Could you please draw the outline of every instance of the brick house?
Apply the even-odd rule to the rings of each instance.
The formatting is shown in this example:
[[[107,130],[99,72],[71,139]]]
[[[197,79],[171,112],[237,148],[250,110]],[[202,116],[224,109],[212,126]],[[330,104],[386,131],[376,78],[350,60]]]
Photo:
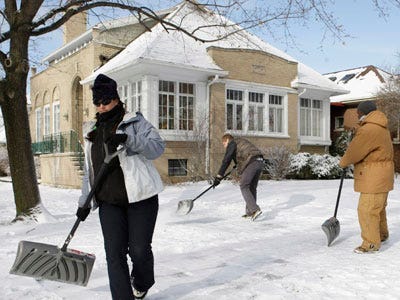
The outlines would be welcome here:
[[[324,74],[325,77],[331,80],[339,86],[350,91],[348,94],[339,95],[331,97],[331,140],[334,142],[343,131],[345,129],[343,125],[344,118],[343,117],[346,110],[348,114],[356,115],[356,109],[359,103],[367,100],[374,101],[379,100],[377,96],[378,92],[389,82],[393,79],[393,75],[379,68],[372,65],[350,69]],[[398,133],[393,133],[394,142],[396,171],[400,171],[400,163],[399,158],[400,150],[400,146]]]
[[[323,75],[327,78],[331,80],[339,86],[348,90],[349,93],[331,97],[331,138],[333,142],[339,134],[344,130],[343,125],[343,118],[344,112],[348,109],[355,109],[360,102],[369,100],[374,101],[378,100],[377,98],[377,94],[382,87],[389,81],[392,75],[381,69],[371,65],[328,73]]]
[[[30,117],[32,134],[36,142],[42,135],[41,124],[48,123],[51,131],[55,103],[59,103],[60,131],[74,130],[81,136],[80,125],[94,117],[95,110],[91,100],[90,86],[97,74],[102,73],[114,78],[118,83],[120,96],[129,111],[140,111],[158,129],[167,143],[167,150],[155,163],[165,182],[177,182],[216,172],[224,152],[219,138],[226,132],[247,138],[263,149],[276,145],[285,145],[292,151],[325,152],[330,144],[330,97],[347,92],[325,77],[257,37],[245,31],[237,32],[222,40],[208,43],[201,43],[177,31],[166,31],[162,25],[151,23],[151,31],[146,31],[142,24],[118,22],[123,27],[113,27],[115,32],[124,29],[127,43],[112,47],[107,42],[99,43],[97,27],[84,32],[47,57],[49,68],[33,76],[31,91],[32,109]],[[222,20],[220,16],[185,1],[171,9],[161,12],[169,22],[175,22],[190,30],[202,26],[207,29],[201,31],[205,38],[213,39],[227,32],[227,28],[206,26]],[[68,186],[79,186],[78,182],[66,185],[67,178],[58,171],[57,163],[64,159],[66,169],[72,153],[52,153],[41,155],[42,166],[42,182]],[[38,111],[45,109],[45,105],[49,105],[48,122]],[[115,35],[107,29],[99,33],[105,37]],[[66,54],[73,44],[77,46],[71,55]],[[45,101],[45,91],[52,91],[52,95]],[[130,34],[127,25],[136,29],[135,34]],[[73,121],[78,114],[80,123],[74,125]],[[86,44],[82,44],[83,37],[89,38]],[[46,177],[43,172],[55,175]],[[108,57],[101,61],[99,57]],[[58,94],[53,91],[58,88]]]

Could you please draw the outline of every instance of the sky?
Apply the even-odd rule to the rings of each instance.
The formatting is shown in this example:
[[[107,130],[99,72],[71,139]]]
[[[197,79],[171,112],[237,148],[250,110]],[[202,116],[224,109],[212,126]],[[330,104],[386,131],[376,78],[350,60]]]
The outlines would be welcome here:
[[[288,47],[284,44],[271,42],[275,46],[284,50],[289,54],[322,74],[359,67],[370,65],[374,65],[388,71],[398,66],[400,62],[398,55],[400,52],[400,20],[400,8],[394,8],[390,11],[390,15],[385,18],[381,17],[370,0],[338,0],[333,9],[334,15],[338,18],[338,22],[343,25],[346,31],[352,38],[346,38],[344,43],[328,38],[321,43],[322,33],[319,25],[311,23],[309,29],[300,28],[296,35],[298,44],[297,46],[300,50]]]
[[[358,193],[353,192],[353,179],[345,179],[343,186],[337,217],[340,223],[340,235],[328,248],[326,236],[320,225],[333,215],[340,180],[306,180],[260,181],[258,189],[258,202],[263,212],[255,222],[242,218],[245,207],[238,185],[224,180],[218,187],[207,192],[196,201],[191,212],[185,216],[176,213],[177,205],[180,200],[193,199],[208,187],[207,182],[189,183],[166,187],[160,194],[160,208],[152,244],[155,258],[155,285],[150,289],[146,300],[188,300],[217,299],[222,300],[241,299],[245,300],[360,299],[399,299],[400,256],[400,180],[396,179],[395,188],[389,195],[387,212],[390,237],[377,254],[357,254],[352,251],[361,243],[357,214]],[[60,189],[42,185],[39,186],[45,212],[34,222],[10,224],[10,220],[16,215],[11,182],[0,182],[0,294],[2,300],[67,300],[84,299],[111,300],[102,238],[97,210],[91,213],[85,222],[81,223],[69,245],[73,249],[94,254],[96,259],[87,287],[45,280],[36,280],[30,277],[8,274],[17,254],[17,249],[19,241],[29,241],[61,247],[73,225],[80,191],[75,189]]]
[[[286,52],[293,57],[309,66],[322,74],[337,71],[360,67],[368,65],[374,65],[390,72],[393,69],[400,65],[400,59],[398,55],[400,48],[400,7],[389,6],[390,10],[386,17],[380,17],[371,0],[337,0],[333,6],[331,1],[326,1],[331,8],[334,15],[337,19],[338,23],[342,24],[346,32],[351,36],[343,41],[334,40],[328,35],[324,41],[320,23],[309,22],[306,28],[296,26],[291,30],[296,39],[294,44],[289,45],[285,42],[265,35],[260,32],[255,32],[270,44]],[[62,32],[59,30],[39,40],[37,52],[41,59],[62,45]],[[36,58],[36,63],[40,59]]]

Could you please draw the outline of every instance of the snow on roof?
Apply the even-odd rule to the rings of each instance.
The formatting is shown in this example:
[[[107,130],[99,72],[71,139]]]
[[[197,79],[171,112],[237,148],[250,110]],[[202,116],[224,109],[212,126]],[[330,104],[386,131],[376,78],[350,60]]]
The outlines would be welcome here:
[[[331,91],[333,94],[338,95],[350,92],[344,88],[340,87],[334,83],[330,80],[326,78],[316,71],[302,63],[298,63],[298,76],[292,83],[292,87],[299,87],[317,89],[322,89]]]
[[[82,81],[83,84],[93,81],[98,74],[103,73],[110,75],[115,75],[120,71],[146,60],[155,63],[164,63],[212,71],[220,74],[224,71],[214,62],[207,52],[207,48],[213,46],[222,48],[258,50],[271,54],[291,62],[298,62],[298,61],[282,51],[267,43],[258,37],[239,27],[229,20],[209,10],[200,9],[189,2],[184,1],[164,19],[177,25],[189,32],[195,31],[197,37],[211,42],[202,43],[177,30],[165,29],[163,24],[158,24],[150,31],[144,33],[108,62]],[[298,78],[292,82],[293,87],[306,87],[329,91],[336,95],[346,93],[347,91],[331,82],[319,73],[303,64],[298,63]],[[218,37],[226,37],[218,41]]]
[[[340,95],[331,97],[331,102],[349,102],[369,99],[374,98],[379,91],[391,77],[390,74],[374,66],[373,65],[344,70],[325,74],[322,75],[329,79],[338,86],[346,89],[350,91],[350,93],[345,95]]]
[[[223,71],[219,66],[214,63],[212,59],[207,53],[207,48],[211,46],[226,48],[236,48],[258,50],[264,51],[290,61],[296,62],[297,61],[282,51],[266,43],[257,37],[243,30],[224,18],[209,11],[201,11],[196,7],[185,1],[166,17],[167,21],[177,24],[189,32],[201,28],[197,32],[198,37],[207,40],[215,40],[219,37],[229,35],[228,37],[222,40],[204,43],[196,40],[180,31],[170,29],[166,30],[162,24],[158,24],[150,31],[146,32],[132,42],[120,53],[91,75],[82,81],[82,83],[87,83],[93,80],[98,74],[103,73],[110,74],[135,64],[142,60],[147,60],[155,62],[166,62],[181,66],[184,65],[196,68],[218,71]],[[221,26],[221,24],[227,24],[229,27]],[[216,24],[220,26],[209,26]]]

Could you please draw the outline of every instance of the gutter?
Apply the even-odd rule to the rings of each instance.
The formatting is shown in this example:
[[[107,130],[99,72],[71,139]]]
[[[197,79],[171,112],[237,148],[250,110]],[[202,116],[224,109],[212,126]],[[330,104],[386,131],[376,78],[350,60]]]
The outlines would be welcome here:
[[[206,148],[205,159],[205,174],[210,174],[210,148],[209,150],[210,144],[210,120],[208,119],[207,126]],[[221,81],[218,74],[216,74],[212,80],[207,83],[206,90],[206,98],[207,112],[208,118],[210,117],[210,86],[214,84],[214,83],[221,82]]]

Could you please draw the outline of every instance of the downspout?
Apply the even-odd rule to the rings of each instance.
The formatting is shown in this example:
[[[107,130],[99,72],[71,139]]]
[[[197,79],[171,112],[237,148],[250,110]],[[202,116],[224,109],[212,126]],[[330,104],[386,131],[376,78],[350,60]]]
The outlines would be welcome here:
[[[206,90],[206,103],[208,111],[207,113],[208,117],[207,128],[206,147],[205,156],[205,174],[210,174],[210,148],[209,150],[210,144],[210,111],[211,113],[210,106],[210,86],[215,83],[219,81],[219,75],[215,75],[213,79],[207,83]]]
[[[301,148],[300,137],[300,97],[304,94],[306,93],[307,89],[308,88],[304,88],[303,91],[298,94],[298,99],[299,103],[298,110],[298,114],[299,118],[298,123],[298,137],[297,150],[298,152]]]

